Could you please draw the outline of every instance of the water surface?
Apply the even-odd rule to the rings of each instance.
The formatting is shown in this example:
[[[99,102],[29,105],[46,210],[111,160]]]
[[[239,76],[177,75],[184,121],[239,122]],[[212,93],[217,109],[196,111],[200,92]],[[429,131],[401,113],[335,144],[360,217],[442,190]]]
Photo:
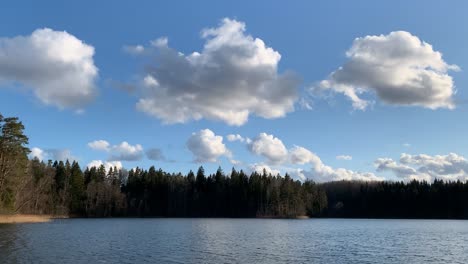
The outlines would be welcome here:
[[[0,263],[191,263],[371,263],[468,263],[468,221],[434,220],[383,220],[327,219],[292,220],[268,219],[68,219],[39,224],[0,225]]]

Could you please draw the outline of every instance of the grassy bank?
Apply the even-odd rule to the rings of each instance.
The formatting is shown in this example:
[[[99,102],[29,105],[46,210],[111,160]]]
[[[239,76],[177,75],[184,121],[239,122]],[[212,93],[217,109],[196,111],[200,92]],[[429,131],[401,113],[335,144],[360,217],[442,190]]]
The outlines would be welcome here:
[[[17,214],[10,214],[12,215],[6,214],[0,214],[0,224],[22,223],[42,223],[51,221],[52,219],[59,218],[66,218],[61,216],[60,217],[49,215],[37,215]]]

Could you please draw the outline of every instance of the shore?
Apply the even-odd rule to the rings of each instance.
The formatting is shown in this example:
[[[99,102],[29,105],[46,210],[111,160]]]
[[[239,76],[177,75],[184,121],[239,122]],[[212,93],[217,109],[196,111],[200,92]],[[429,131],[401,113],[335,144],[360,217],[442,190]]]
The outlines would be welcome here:
[[[60,217],[49,215],[37,215],[17,214],[14,214],[10,215],[0,215],[0,224],[24,223],[42,223],[49,222],[53,219],[58,218],[63,218],[65,217]]]
[[[8,224],[31,223],[44,223],[52,221],[54,219],[62,219],[75,218],[76,216],[51,215],[44,215],[22,214],[0,214],[0,224]],[[310,216],[281,217],[265,216],[259,216],[251,219],[263,219],[310,219]],[[163,217],[148,217],[150,218],[165,218]],[[119,218],[128,218],[126,217],[116,217]],[[142,217],[134,217],[136,218],[140,218]],[[143,218],[147,218],[147,217],[143,217]]]

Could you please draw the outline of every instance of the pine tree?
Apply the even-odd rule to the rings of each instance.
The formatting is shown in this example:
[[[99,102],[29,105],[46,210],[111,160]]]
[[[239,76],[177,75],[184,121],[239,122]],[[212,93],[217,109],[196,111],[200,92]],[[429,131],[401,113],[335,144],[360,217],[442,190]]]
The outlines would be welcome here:
[[[70,212],[78,214],[82,214],[84,209],[85,187],[83,173],[78,163],[74,161],[71,167],[70,178]]]
[[[23,134],[24,128],[23,124],[16,117],[4,118],[0,113],[0,210],[4,209],[11,210],[14,208],[15,196],[18,187],[22,185],[22,179],[26,171],[28,160],[27,155],[30,151],[26,146],[28,143],[28,137]]]

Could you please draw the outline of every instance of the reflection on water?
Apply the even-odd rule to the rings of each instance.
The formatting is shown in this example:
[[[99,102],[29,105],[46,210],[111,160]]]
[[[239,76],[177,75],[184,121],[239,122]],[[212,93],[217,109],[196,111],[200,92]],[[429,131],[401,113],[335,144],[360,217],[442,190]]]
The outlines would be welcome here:
[[[41,224],[0,225],[0,263],[194,263],[387,263],[465,263],[468,259],[468,221],[430,220],[362,220],[328,219],[294,220],[259,219],[70,219]]]

